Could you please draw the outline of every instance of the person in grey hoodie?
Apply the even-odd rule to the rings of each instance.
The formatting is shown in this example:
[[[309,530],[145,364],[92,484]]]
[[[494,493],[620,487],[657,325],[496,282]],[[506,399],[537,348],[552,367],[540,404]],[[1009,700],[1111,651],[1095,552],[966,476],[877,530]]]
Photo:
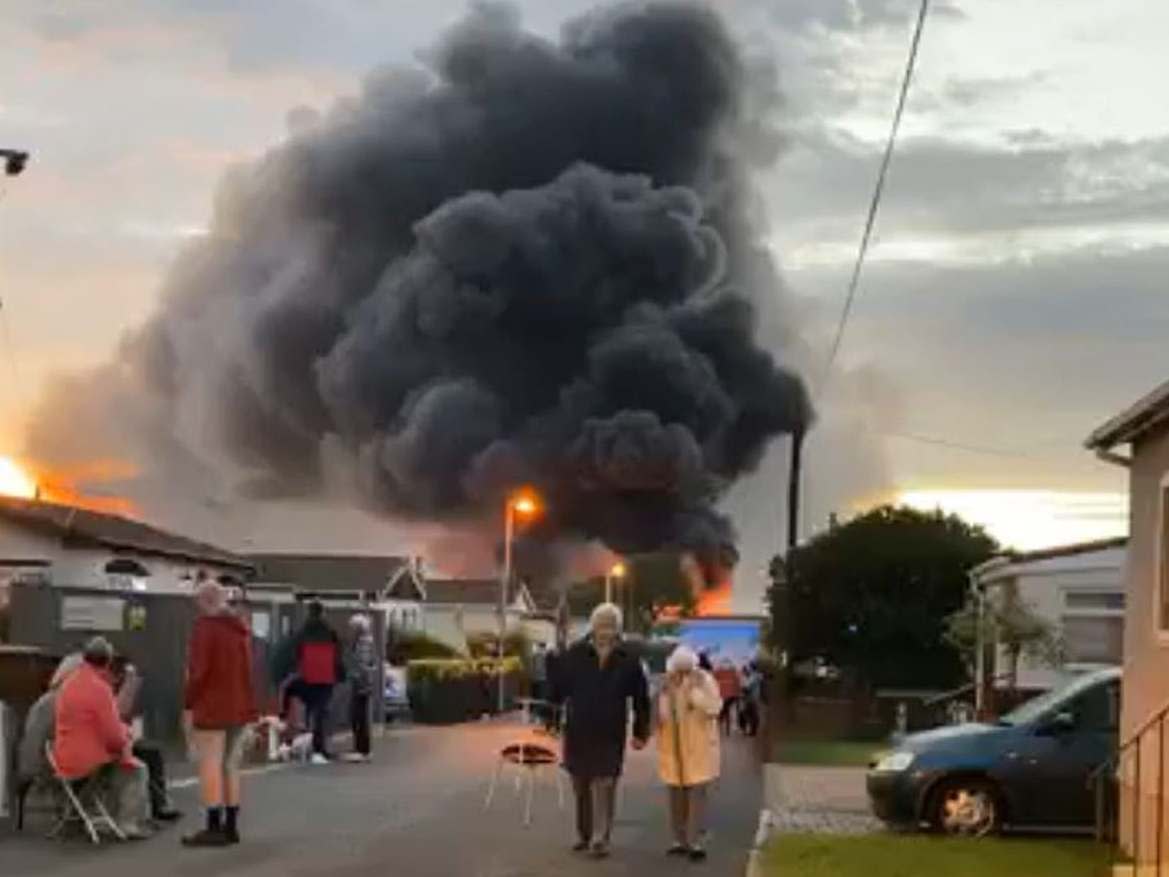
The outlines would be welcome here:
[[[350,701],[350,715],[354,752],[346,756],[346,760],[356,762],[368,761],[371,754],[370,728],[371,724],[372,698],[377,688],[379,676],[376,645],[372,635],[369,617],[360,613],[352,616],[350,620],[351,641],[347,650],[347,675],[351,682]]]

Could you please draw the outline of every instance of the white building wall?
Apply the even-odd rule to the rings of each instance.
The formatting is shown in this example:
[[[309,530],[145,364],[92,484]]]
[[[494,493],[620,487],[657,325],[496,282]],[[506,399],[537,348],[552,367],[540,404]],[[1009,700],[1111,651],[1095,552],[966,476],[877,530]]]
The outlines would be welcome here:
[[[1120,625],[1124,616],[1123,601],[1115,608],[1084,606],[1084,602],[1103,602],[1103,594],[1122,601],[1125,592],[1124,579],[1125,549],[1113,548],[1029,563],[1014,564],[1002,573],[1007,577],[990,585],[1002,587],[1013,581],[1021,599],[1037,614],[1062,631],[1068,619],[1099,619],[1101,624],[1112,624],[1102,619],[1113,619]],[[1025,656],[1020,660],[1018,684],[1021,689],[1043,690],[1056,686],[1080,672],[1111,665],[1107,662],[1074,660],[1075,652],[1088,646],[1068,636],[1068,647],[1073,653],[1073,659],[1056,668]],[[1008,664],[1005,650],[999,647],[996,664],[997,673],[1007,672]]]
[[[58,542],[26,527],[16,526],[10,521],[0,519],[0,562],[5,560],[28,561],[52,561],[59,553]]]
[[[213,575],[238,572],[228,567],[205,563],[198,563],[102,548],[61,545],[60,538],[47,536],[31,528],[2,519],[0,523],[0,560],[43,560],[49,562],[48,575],[53,585],[119,589],[135,588],[157,592],[189,592],[194,574],[198,569],[205,569]],[[123,577],[112,577],[104,571],[106,564],[115,558],[129,558],[138,561],[150,574],[147,578],[130,581]]]

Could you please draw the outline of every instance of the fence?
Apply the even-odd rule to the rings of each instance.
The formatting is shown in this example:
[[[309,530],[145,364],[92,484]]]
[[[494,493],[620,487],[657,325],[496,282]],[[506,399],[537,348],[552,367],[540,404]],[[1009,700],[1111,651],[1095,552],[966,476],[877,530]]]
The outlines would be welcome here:
[[[1166,799],[1167,793],[1166,750],[1169,720],[1169,703],[1136,729],[1120,746],[1116,755],[1097,770],[1092,777],[1097,797],[1097,839],[1117,842],[1123,858],[1135,877],[1169,877],[1169,827],[1166,823]]]
[[[10,599],[12,640],[15,644],[37,647],[57,657],[79,649],[87,639],[98,633],[110,640],[117,652],[139,667],[144,679],[139,704],[146,735],[162,743],[177,742],[181,731],[182,700],[188,640],[196,612],[192,599],[182,593],[118,592],[89,588],[18,584],[13,587]],[[253,671],[257,700],[265,712],[275,712],[277,692],[269,670],[272,654],[280,641],[298,628],[306,614],[306,606],[289,591],[249,594],[244,602],[253,632]],[[377,654],[384,654],[386,628],[385,613],[353,599],[325,600],[326,617],[343,636],[350,614],[360,608],[372,617]],[[345,690],[333,702],[332,726],[341,727],[349,699]],[[382,697],[375,697],[375,722],[384,718]],[[379,692],[383,680],[379,661]]]

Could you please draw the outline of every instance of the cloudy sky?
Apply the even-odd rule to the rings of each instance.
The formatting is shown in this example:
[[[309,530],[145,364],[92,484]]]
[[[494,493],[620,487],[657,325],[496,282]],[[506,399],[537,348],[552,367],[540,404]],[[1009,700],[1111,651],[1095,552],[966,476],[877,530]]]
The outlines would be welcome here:
[[[1026,547],[1113,533],[1123,529],[1123,478],[1080,448],[1089,429],[1168,377],[1169,277],[1169,106],[1151,86],[1169,73],[1161,39],[1169,27],[1169,8],[1142,0],[935,0],[871,255],[836,374],[823,389],[828,428],[810,439],[806,530],[883,496],[904,494],[920,505],[943,504],[989,524],[1003,540]],[[20,452],[23,418],[49,375],[98,363],[153,308],[161,278],[183,242],[203,229],[222,170],[284,137],[292,107],[327,105],[379,65],[409,65],[467,5],[456,0],[271,0],[241,4],[212,0],[95,0],[54,6],[14,0],[0,22],[0,145],[29,148],[35,156],[24,176],[0,183],[0,301],[0,454]],[[785,100],[786,152],[759,186],[774,248],[815,344],[827,338],[840,307],[905,57],[915,4],[909,0],[714,0],[754,56],[773,61]],[[780,521],[779,450],[760,476],[737,490],[731,502],[746,543],[741,600],[747,606]],[[528,0],[519,4],[530,27],[552,34],[566,17],[595,5],[581,0]],[[833,425],[865,436],[864,453],[833,439]]]

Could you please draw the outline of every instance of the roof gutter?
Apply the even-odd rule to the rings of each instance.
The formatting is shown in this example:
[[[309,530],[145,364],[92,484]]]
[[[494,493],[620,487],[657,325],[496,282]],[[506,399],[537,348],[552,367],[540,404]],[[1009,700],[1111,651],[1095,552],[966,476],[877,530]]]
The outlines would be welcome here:
[[[1098,446],[1095,450],[1095,454],[1098,459],[1127,469],[1132,467],[1132,458],[1114,452],[1102,446]]]

